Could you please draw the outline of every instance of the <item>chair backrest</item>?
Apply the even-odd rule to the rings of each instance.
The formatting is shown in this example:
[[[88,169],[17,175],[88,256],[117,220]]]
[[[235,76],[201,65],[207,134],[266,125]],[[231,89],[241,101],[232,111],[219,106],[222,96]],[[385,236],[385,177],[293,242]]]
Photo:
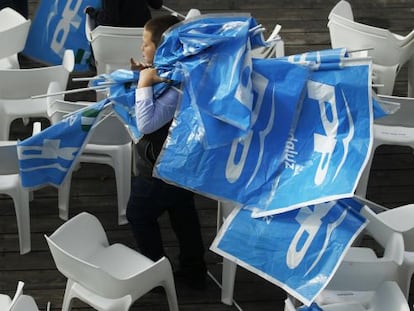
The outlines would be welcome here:
[[[0,175],[18,174],[19,172],[19,168],[17,156],[17,149],[16,142],[14,141],[0,141]]]
[[[401,233],[397,232],[378,218],[377,214],[371,210],[368,206],[364,206],[361,213],[369,220],[369,222],[364,231],[374,238],[383,248],[384,252],[383,257],[393,260],[396,264],[401,265],[403,261],[404,251],[404,242],[403,237]]]
[[[54,81],[58,82],[61,87],[61,90],[66,88],[70,72],[72,72],[74,68],[74,55],[72,50],[66,50],[64,54],[63,60],[61,65],[26,69],[4,69],[0,70],[0,99],[26,99],[32,96],[46,94],[49,86],[50,82]]]
[[[10,8],[5,8],[0,11],[0,42],[4,42],[0,46],[0,59],[14,55],[20,52],[24,49],[26,42],[31,23],[31,21],[25,18],[17,12]]]
[[[13,9],[9,7],[7,7],[0,10],[0,32],[7,29],[14,27],[27,21],[27,19],[18,12]]]
[[[328,26],[330,34],[331,44],[332,48],[339,48],[344,47],[351,51],[354,50],[368,49],[368,55],[372,57],[374,64],[385,66],[392,66],[399,65],[400,67],[408,61],[414,53],[414,31],[409,34],[405,37],[398,36],[386,29],[381,28],[359,23],[350,18],[350,13],[345,13],[350,10],[350,4],[343,0],[337,4],[338,8],[334,7],[329,16]]]
[[[14,305],[10,308],[10,311],[39,311],[38,307],[33,297],[26,295],[21,295],[16,301]]]
[[[87,260],[90,255],[103,246],[108,246],[109,244],[105,231],[98,219],[94,216],[86,212],[82,212],[68,220],[63,224],[51,235],[46,239],[51,241],[61,250],[81,260]]]
[[[133,58],[138,61],[142,61],[142,54],[140,49],[142,42],[142,33],[135,35],[106,34],[101,34],[95,37],[92,36],[91,44],[95,59],[98,74],[109,73],[118,69],[130,69],[130,59]]]
[[[92,40],[96,38],[100,35],[112,35],[131,36],[135,37],[139,36],[142,36],[143,31],[144,27],[123,27],[105,26],[99,25],[91,31],[91,38]]]
[[[349,2],[344,0],[342,0],[338,2],[331,11],[328,17],[328,19],[330,19],[332,14],[334,14],[350,20],[354,20],[354,18],[352,8]]]
[[[401,206],[395,207],[379,214],[378,216],[391,227],[403,234],[405,246],[405,250],[409,252],[414,252],[414,225],[413,221],[414,217],[414,204],[409,204]]]

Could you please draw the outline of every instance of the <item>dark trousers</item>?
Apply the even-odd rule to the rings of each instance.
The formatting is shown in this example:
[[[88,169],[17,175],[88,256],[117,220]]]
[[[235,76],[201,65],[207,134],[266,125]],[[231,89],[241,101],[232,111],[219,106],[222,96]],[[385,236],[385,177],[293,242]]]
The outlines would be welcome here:
[[[131,193],[127,208],[127,218],[129,222],[141,253],[155,261],[165,255],[162,240],[158,219],[166,210],[168,212],[172,228],[176,235],[179,242],[180,252],[179,257],[180,269],[190,272],[199,273],[205,273],[204,248],[200,228],[199,218],[194,203],[194,194],[184,189],[168,184],[157,178],[149,178],[141,176],[132,176]]]

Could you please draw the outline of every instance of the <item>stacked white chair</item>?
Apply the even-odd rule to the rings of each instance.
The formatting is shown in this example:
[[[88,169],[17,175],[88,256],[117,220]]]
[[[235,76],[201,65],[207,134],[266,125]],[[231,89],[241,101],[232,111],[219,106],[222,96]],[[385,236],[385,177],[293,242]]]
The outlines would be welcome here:
[[[379,96],[379,100],[386,102],[395,103],[399,104],[399,109],[393,113],[381,118],[375,120],[373,127],[373,145],[370,157],[365,167],[360,179],[356,190],[356,194],[362,197],[366,197],[367,189],[372,163],[376,148],[382,145],[398,145],[411,147],[414,151],[414,98],[390,96]]]
[[[365,295],[366,299],[364,301],[352,300],[352,293],[343,291],[342,295],[348,297],[348,301],[319,304],[317,305],[324,311],[391,311],[389,310],[398,311],[409,311],[410,309],[408,304],[404,296],[396,282],[386,281],[379,286],[378,289],[372,291],[369,295]],[[294,311],[298,310],[289,297],[285,301],[285,306],[284,311]]]
[[[58,83],[60,92],[66,90],[69,74],[74,70],[74,55],[72,50],[66,50],[61,65],[26,69],[0,69],[0,140],[9,140],[10,125],[13,121],[20,118],[39,117],[48,118],[46,100],[44,97],[36,98],[32,98],[33,96],[46,94],[50,83],[54,81]]]
[[[413,223],[414,215],[414,204],[409,204],[387,210],[378,214],[378,218],[396,231],[402,233],[405,246],[404,258],[399,281],[401,287],[407,300],[409,297],[411,279],[414,273],[414,221]]]
[[[141,50],[143,27],[122,27],[104,26],[100,25],[94,29],[91,18],[86,13],[85,32],[86,36],[91,46],[94,56],[96,64],[97,74],[101,74],[110,73],[115,70],[122,69],[130,69],[130,59],[133,58],[138,61],[143,61]]]
[[[92,163],[105,164],[110,166],[114,169],[117,189],[118,215],[118,224],[122,225],[127,223],[126,214],[126,208],[130,193],[131,164],[132,142],[131,138],[122,122],[114,115],[105,115],[99,124],[91,130],[92,132],[88,142],[78,160],[79,163]],[[47,97],[48,112],[48,116],[53,124],[60,121],[69,114],[77,110],[84,108],[92,103],[89,102],[72,102],[60,100],[56,100],[54,96]],[[71,182],[71,173],[69,173],[64,182],[58,189],[58,205],[60,218],[64,220],[68,220]],[[58,87],[55,83],[52,83],[48,91],[49,94],[55,94]]]
[[[30,252],[31,248],[31,241],[29,199],[29,191],[22,187],[19,171],[17,156],[17,148],[16,141],[0,141],[0,194],[4,194],[10,196],[13,200],[17,223],[20,249],[20,254],[24,254]]]
[[[315,302],[324,310],[334,311],[353,310],[357,311],[362,310],[409,310],[406,294],[406,278],[400,276],[406,272],[404,265],[404,241],[402,233],[397,230],[381,218],[380,214],[389,212],[374,213],[368,206],[364,206],[362,212],[369,222],[363,233],[372,237],[374,247],[353,246],[349,249],[334,275],[324,290],[316,297]],[[298,304],[289,297],[285,302],[285,311],[296,310]]]
[[[24,50],[31,23],[31,20],[24,17],[12,8],[6,7],[0,11],[0,42],[3,42],[0,46],[0,69],[16,69],[20,68],[18,57],[18,53]]]
[[[62,307],[62,311],[71,310],[72,300],[77,298],[98,310],[127,311],[135,301],[155,287],[162,286],[165,290],[170,310],[174,311],[178,310],[178,306],[171,264],[166,257],[155,262],[122,244],[109,244],[104,228],[96,217],[87,213],[81,213],[64,223],[50,236],[45,236],[57,268],[67,279],[67,283]]]
[[[407,35],[403,36],[393,33],[386,29],[371,26],[354,21],[351,5],[346,0],[342,0],[330,11],[328,25],[331,43],[332,48],[340,48],[344,47],[351,51],[367,50],[369,56],[372,57],[373,67],[373,80],[375,84],[381,85],[377,90],[377,94],[388,95],[392,95],[393,90],[396,77],[403,65],[409,62],[408,93],[410,97],[414,96],[414,30]],[[351,55],[357,55],[357,53],[351,53]]]
[[[324,299],[334,296],[335,291],[354,291],[359,292],[376,290],[384,281],[394,281],[398,283],[400,279],[399,275],[404,256],[404,242],[402,234],[396,231],[379,219],[378,215],[365,205],[363,208],[362,213],[369,221],[363,233],[373,238],[377,247],[382,248],[376,251],[370,247],[356,246],[350,247],[336,272],[323,292],[317,297],[317,301],[324,303]]]

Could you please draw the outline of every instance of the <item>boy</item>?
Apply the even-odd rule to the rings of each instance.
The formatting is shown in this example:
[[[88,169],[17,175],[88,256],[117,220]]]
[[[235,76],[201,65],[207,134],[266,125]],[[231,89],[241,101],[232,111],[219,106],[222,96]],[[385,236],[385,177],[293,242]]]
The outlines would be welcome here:
[[[180,99],[180,92],[174,87],[170,87],[165,91],[158,98],[154,99],[152,85],[164,81],[157,74],[156,69],[151,67],[156,49],[161,41],[163,32],[180,21],[177,17],[169,15],[153,18],[144,25],[142,51],[146,64],[138,63],[131,59],[131,67],[140,70],[140,74],[135,96],[136,106],[136,118],[139,129],[145,136],[135,145],[135,163],[137,175],[132,177],[131,194],[127,208],[127,217],[140,250],[145,255],[155,261],[165,255],[159,226],[158,219],[166,210],[169,214],[171,224],[179,242],[180,251],[179,258],[180,269],[175,275],[183,278],[184,282],[193,289],[204,289],[206,285],[206,266],[204,260],[204,249],[197,212],[195,208],[193,193],[189,191],[164,182],[152,176],[153,167],[165,140],[178,103]]]

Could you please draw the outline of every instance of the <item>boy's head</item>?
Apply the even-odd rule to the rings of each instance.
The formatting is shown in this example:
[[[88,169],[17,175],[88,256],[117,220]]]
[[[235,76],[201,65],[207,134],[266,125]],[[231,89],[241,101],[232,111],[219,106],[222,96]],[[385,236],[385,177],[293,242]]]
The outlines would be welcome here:
[[[144,27],[143,36],[143,40],[141,49],[146,63],[152,64],[156,49],[160,43],[164,32],[173,25],[181,21],[178,17],[171,15],[166,15],[153,18],[146,23]]]

